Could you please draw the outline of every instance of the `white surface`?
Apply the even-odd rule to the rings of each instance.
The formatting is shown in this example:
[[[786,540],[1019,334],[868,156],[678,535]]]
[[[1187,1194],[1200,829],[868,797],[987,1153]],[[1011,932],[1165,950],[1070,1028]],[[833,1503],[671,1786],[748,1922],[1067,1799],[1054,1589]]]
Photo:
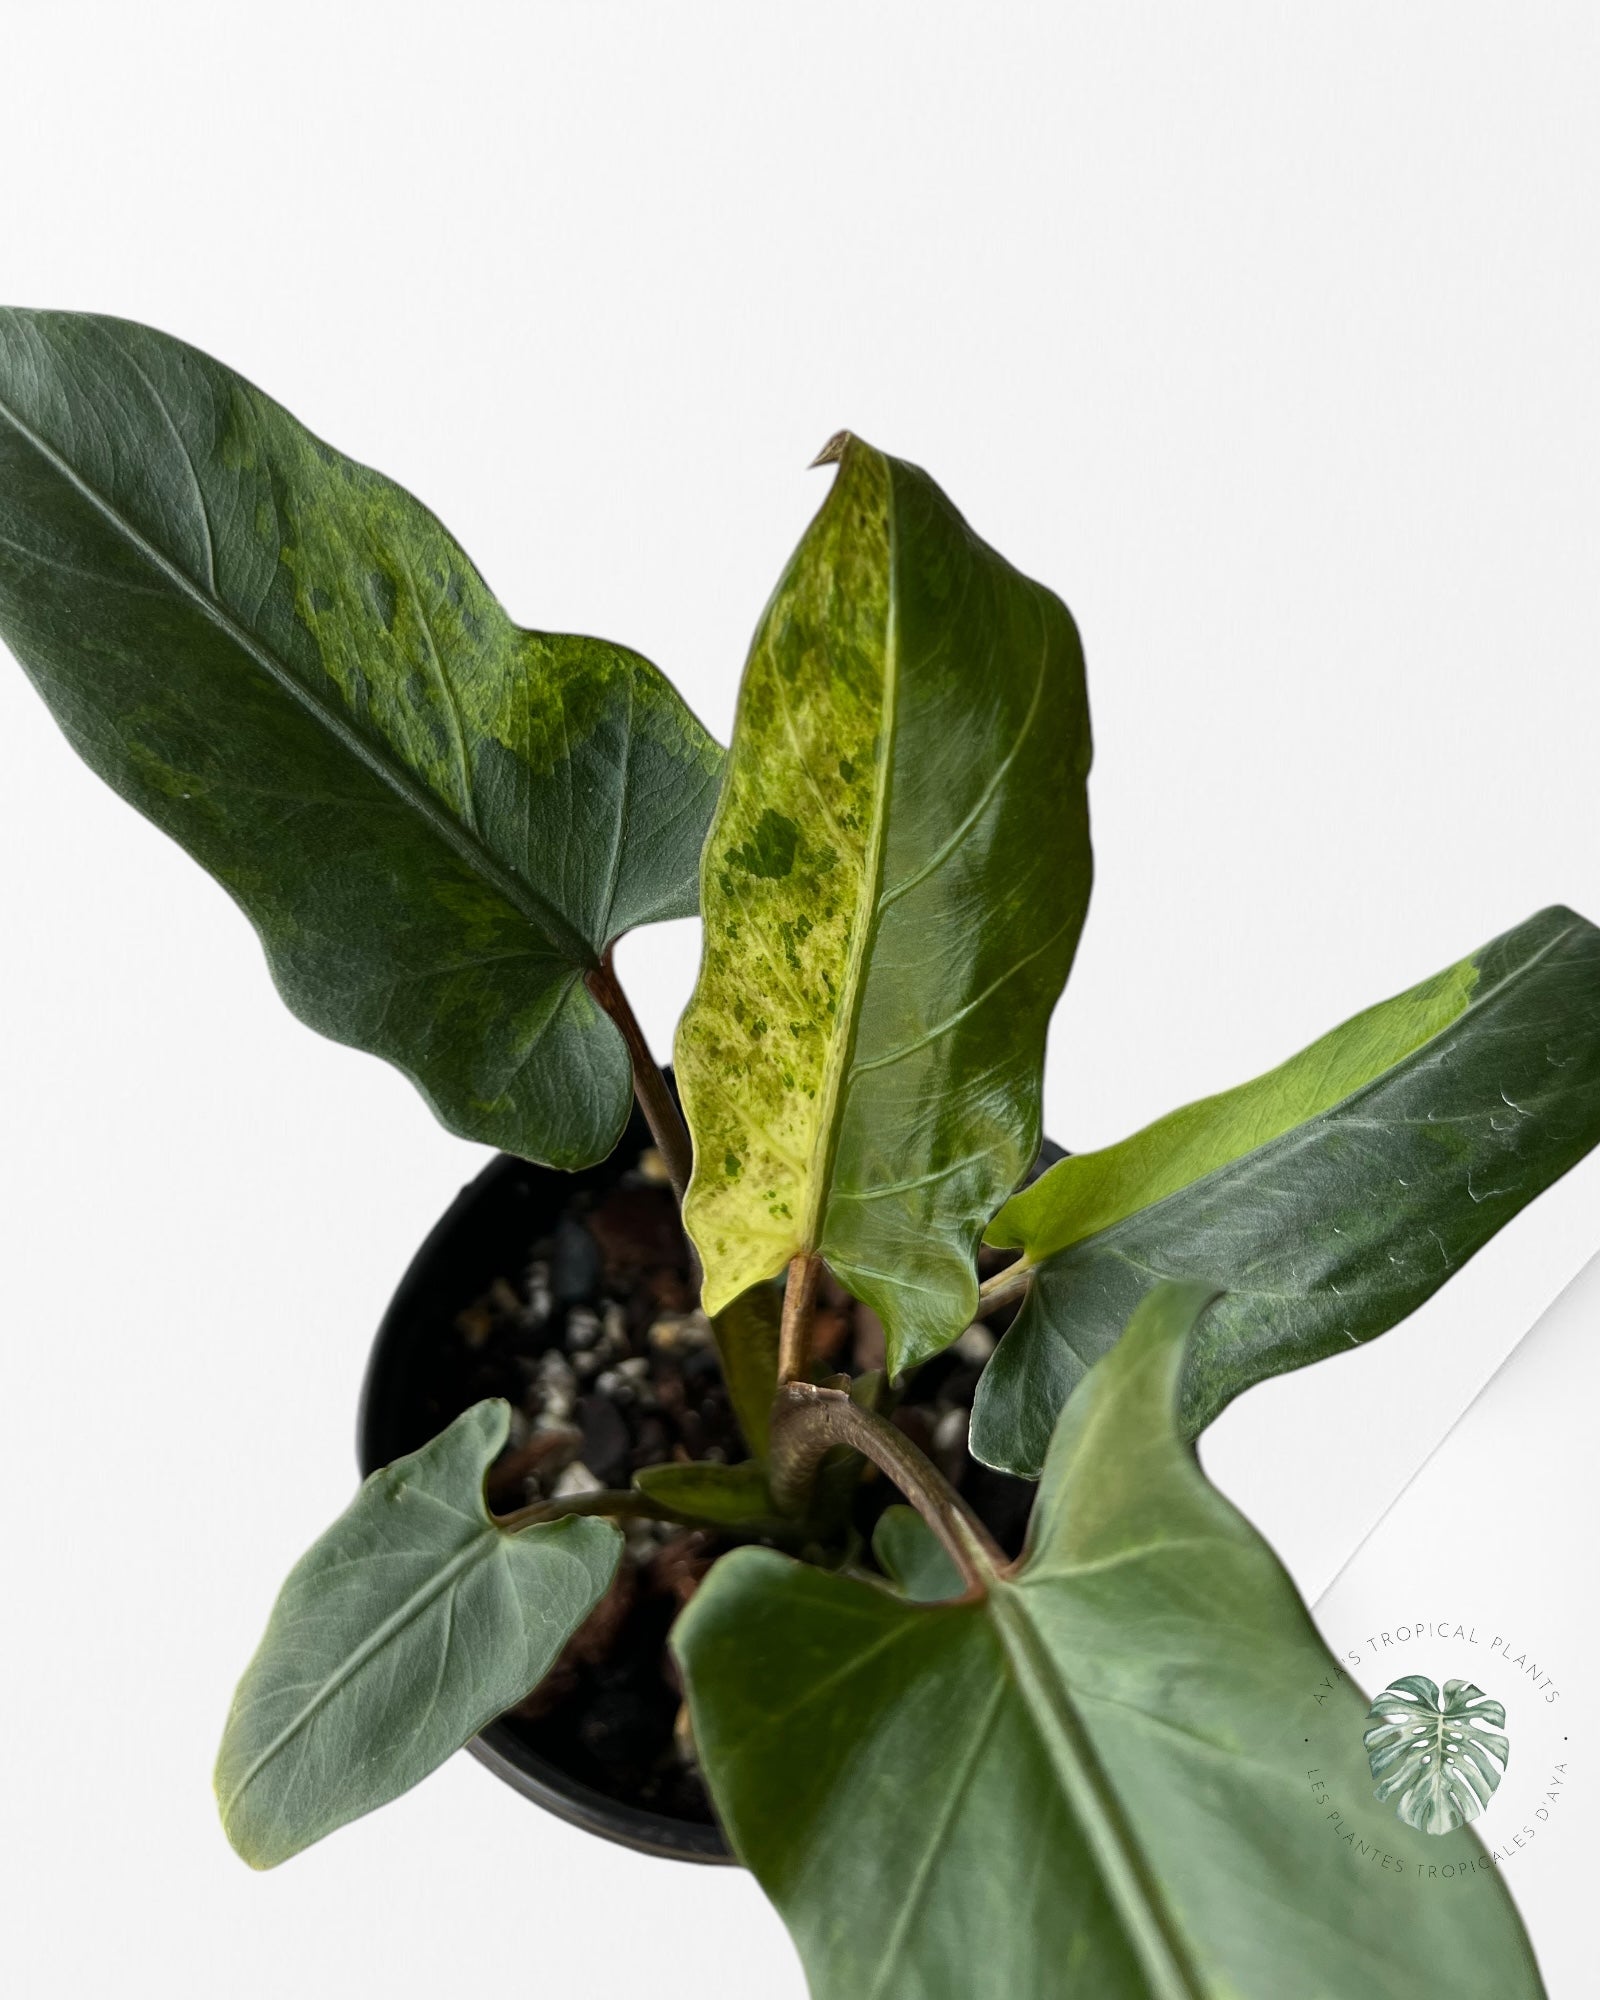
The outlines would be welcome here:
[[[1441,1686],[1451,1675],[1471,1682],[1504,1705],[1510,1751],[1501,1784],[1474,1825],[1515,1895],[1538,1950],[1551,2000],[1588,2000],[1596,1989],[1591,1884],[1597,1850],[1593,1725],[1600,1646],[1600,1612],[1593,1586],[1600,1507],[1591,1432],[1600,1397],[1600,1258],[1594,1259],[1524,1339],[1314,1607],[1317,1623],[1334,1654],[1369,1696],[1405,1675],[1423,1674]],[[1443,1894],[1478,1893],[1471,1878]]]
[[[1594,256],[1600,38],[1592,9],[842,6],[82,7],[9,9],[0,82],[0,289],[14,301],[124,312],[179,332],[248,372],[328,437],[407,481],[445,516],[518,616],[640,645],[725,735],[747,633],[823,486],[804,462],[840,424],[928,465],[989,539],[1066,595],[1086,633],[1098,735],[1096,904],[1054,1041],[1047,1124],[1074,1148],[1108,1141],[1181,1100],[1237,1081],[1555,899],[1600,915],[1595,796],[1600,281]],[[0,671],[5,1279],[3,1493],[13,1634],[0,1668],[9,1742],[0,1830],[0,1981],[19,1993],[342,1997],[359,1977],[394,2000],[444,1991],[799,1995],[783,1934],[746,1879],[640,1863],[549,1823],[461,1760],[408,1800],[262,1880],[235,1864],[213,1822],[206,1772],[227,1698],[286,1566],[350,1492],[352,1409],[369,1332],[416,1239],[479,1155],[442,1134],[398,1077],[297,1027],[270,992],[252,936],[218,890],[75,763],[19,674]],[[1316,1591],[1534,1315],[1595,1247],[1598,1161],[1528,1213],[1402,1333],[1248,1397],[1212,1434],[1207,1459]],[[693,976],[691,927],[636,938],[620,955],[659,1048]]]

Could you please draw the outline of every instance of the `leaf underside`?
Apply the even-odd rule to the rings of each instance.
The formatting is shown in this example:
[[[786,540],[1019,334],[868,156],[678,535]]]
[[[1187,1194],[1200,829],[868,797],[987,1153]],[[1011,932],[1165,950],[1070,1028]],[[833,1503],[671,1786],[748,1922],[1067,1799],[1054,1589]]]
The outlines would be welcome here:
[[[803,1251],[820,1251],[843,1284],[883,1318],[892,1370],[927,1357],[961,1333],[976,1304],[973,1257],[983,1226],[1037,1152],[1044,1027],[1071,963],[1091,884],[1085,783],[1090,749],[1081,649],[1065,606],[985,547],[923,473],[849,439],[833,489],[780,582],[751,646],[724,787],[702,862],[704,953],[698,985],[679,1030],[674,1064],[696,1148],[685,1219],[705,1264],[707,1308],[713,1312]]]
[[[1542,1991],[1525,1934],[1497,1876],[1477,1875],[1470,1894],[1443,1897],[1418,1868],[1482,1859],[1469,1832],[1426,1840],[1374,1803],[1360,1741],[1365,1703],[1341,1677],[1271,1550],[1205,1480],[1174,1419],[1184,1340],[1206,1293],[1168,1285],[1144,1303],[1128,1334],[1069,1406],[1050,1454],[1023,1563],[975,1601],[918,1605],[883,1587],[792,1563],[768,1550],[739,1550],[717,1564],[676,1629],[697,1743],[727,1833],[792,1930],[815,2000],[1081,2000],[1402,2000],[1444,1992],[1460,2000],[1530,2000]],[[1339,1762],[1321,1773],[1347,1809],[1335,1830],[1306,1782],[1303,1720],[1321,1692]],[[1378,1873],[1362,1852],[1392,1855],[1400,1866]]]
[[[304,1555],[283,1586],[262,1641],[233,1698],[214,1781],[225,1830],[240,1856],[259,1869],[271,1867],[410,1788],[535,1687],[612,1581],[623,1539],[612,1521],[573,1516],[509,1533],[496,1526],[483,1505],[483,1478],[508,1435],[509,1409],[502,1401],[474,1405],[424,1449],[370,1476],[346,1513]]]
[[[1434,978],[1346,1023],[1280,1068],[1236,1090],[1184,1108],[1113,1148],[1064,1160],[1005,1206],[989,1240],[1021,1247],[1037,1264],[1024,1305],[984,1373],[974,1407],[972,1450],[991,1465],[1036,1477],[1057,1412],[1148,1290],[1164,1278],[1204,1280],[1226,1291],[1197,1334],[1184,1383],[1184,1425],[1195,1435],[1247,1386],[1374,1338],[1414,1311],[1528,1202],[1600,1142],[1600,930],[1567,909],[1544,911]]]
[[[398,485],[332,450],[239,376],[183,343],[136,324],[86,315],[0,311],[0,630],[77,750],[105,780],[208,869],[254,922],[284,1000],[307,1025],[398,1065],[452,1130],[566,1168],[604,1157],[627,1118],[631,1076],[622,1040],[583,984],[605,947],[634,924],[694,913],[698,856],[715,791],[720,754],[662,677],[640,656],[604,642],[518,629],[439,521]]]

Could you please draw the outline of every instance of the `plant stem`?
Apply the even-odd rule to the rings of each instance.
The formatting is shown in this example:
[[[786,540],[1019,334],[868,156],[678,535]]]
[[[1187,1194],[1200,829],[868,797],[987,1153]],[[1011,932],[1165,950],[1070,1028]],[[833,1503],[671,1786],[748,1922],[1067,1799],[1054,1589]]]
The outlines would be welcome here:
[[[981,1282],[974,1317],[978,1319],[1021,1296],[1028,1288],[1035,1267],[1025,1256]]]
[[[898,1486],[938,1538],[971,1592],[982,1594],[1008,1560],[980,1521],[929,1460],[896,1427],[852,1401],[845,1392],[791,1380],[780,1386],[774,1408],[769,1461],[769,1482],[777,1504],[797,1511],[807,1503],[821,1458],[834,1446],[848,1446],[872,1461]]]
[[[687,1129],[661,1069],[657,1065],[614,970],[611,947],[607,947],[599,966],[586,975],[587,988],[620,1030],[628,1050],[633,1074],[635,1095],[681,1205],[685,1197],[692,1165],[692,1147]]]
[[[781,1316],[778,1362],[779,1381],[783,1383],[803,1380],[809,1367],[813,1313],[821,1271],[821,1258],[814,1253],[799,1253],[789,1261]]]

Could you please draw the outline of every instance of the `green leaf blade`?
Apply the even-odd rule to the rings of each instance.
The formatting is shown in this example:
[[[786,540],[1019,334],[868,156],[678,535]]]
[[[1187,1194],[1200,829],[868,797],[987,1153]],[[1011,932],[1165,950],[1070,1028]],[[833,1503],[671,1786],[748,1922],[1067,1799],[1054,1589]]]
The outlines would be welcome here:
[[[234,1697],[217,1762],[215,1786],[225,1829],[237,1852],[255,1868],[271,1867],[410,1788],[535,1687],[612,1581],[621,1548],[620,1530],[603,1519],[570,1517],[509,1533],[496,1526],[483,1505],[483,1480],[508,1431],[507,1405],[487,1401],[472,1407],[424,1449],[369,1477],[347,1512],[307,1551],[284,1584],[263,1639]]]
[[[952,2000],[988,1990],[1030,2000],[1281,2000],[1286,1990],[1332,2000],[1354,1993],[1390,2000],[1441,1990],[1478,2000],[1534,2000],[1542,1991],[1526,1936],[1497,1877],[1478,1875],[1470,1896],[1441,1898],[1421,1867],[1482,1860],[1469,1833],[1424,1839],[1373,1804],[1361,1741],[1365,1702],[1343,1681],[1271,1550],[1206,1481],[1175,1423],[1178,1377],[1204,1288],[1162,1287],[1068,1409],[1052,1448],[1023,1564],[974,1602],[917,1606],[871,1584],[800,1568],[767,1551],[739,1551],[716,1566],[676,1630],[698,1746],[728,1835],[791,1927],[816,2000]],[[1345,1818],[1335,1831],[1306,1780],[1302,1720],[1320,1693],[1327,1726],[1318,1750]],[[1378,1875],[1341,1843],[1345,1829],[1403,1865]]]
[[[1227,1293],[1197,1334],[1185,1381],[1185,1425],[1196,1434],[1247,1386],[1377,1337],[1416,1309],[1526,1204],[1600,1142],[1600,930],[1569,910],[1545,910],[1436,977],[1353,1019],[1265,1077],[1178,1111],[1113,1148],[1063,1160],[1001,1210],[989,1240],[1022,1248],[1037,1263],[1023,1307],[983,1375],[975,1402],[971,1446],[981,1459],[1025,1476],[1038,1476],[1057,1413],[1151,1287],[1163,1279],[1205,1279]]]
[[[517,629],[439,521],[395,483],[331,450],[251,385],[197,351],[144,327],[89,315],[0,312],[0,629],[75,747],[103,778],[211,871],[255,923],[283,998],[314,1029],[382,1056],[412,1077],[443,1121],[463,1134],[568,1167],[608,1152],[626,1118],[630,1075],[620,1038],[582,983],[605,947],[632,924],[694,911],[694,876],[716,780],[717,751],[654,668],[626,648]]]
[[[894,1371],[937,1352],[967,1325],[976,1301],[972,1257],[985,1220],[1035,1157],[1044,1029],[1074,954],[1091,878],[1085,786],[1090,750],[1081,650],[1066,607],[981,544],[925,474],[849,439],[833,489],[780,583],[751,647],[725,787],[705,852],[701,889],[707,935],[699,983],[679,1031],[675,1065],[697,1151],[685,1216],[704,1263],[712,1312],[802,1251],[820,1251],[842,1282],[884,1319]]]
[[[702,1461],[687,1463],[666,1463],[641,1469],[634,1477],[634,1485],[646,1498],[669,1509],[674,1517],[723,1527],[752,1529],[781,1519],[770,1494],[765,1473],[759,1463],[749,1461],[733,1465]]]

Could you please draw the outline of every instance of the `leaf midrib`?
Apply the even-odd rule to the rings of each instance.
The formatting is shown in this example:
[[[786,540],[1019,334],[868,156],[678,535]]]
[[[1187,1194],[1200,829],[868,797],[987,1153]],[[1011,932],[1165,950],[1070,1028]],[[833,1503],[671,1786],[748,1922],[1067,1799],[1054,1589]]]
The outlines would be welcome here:
[[[290,667],[241,623],[221,600],[202,587],[79,472],[63,454],[27,422],[4,397],[0,395],[0,416],[159,574],[377,778],[399,796],[449,846],[565,958],[588,971],[598,966],[598,956],[583,935],[530,885],[507,868],[410,772],[383,755],[331,706],[298,679]],[[158,396],[155,401],[166,415],[165,405]]]

